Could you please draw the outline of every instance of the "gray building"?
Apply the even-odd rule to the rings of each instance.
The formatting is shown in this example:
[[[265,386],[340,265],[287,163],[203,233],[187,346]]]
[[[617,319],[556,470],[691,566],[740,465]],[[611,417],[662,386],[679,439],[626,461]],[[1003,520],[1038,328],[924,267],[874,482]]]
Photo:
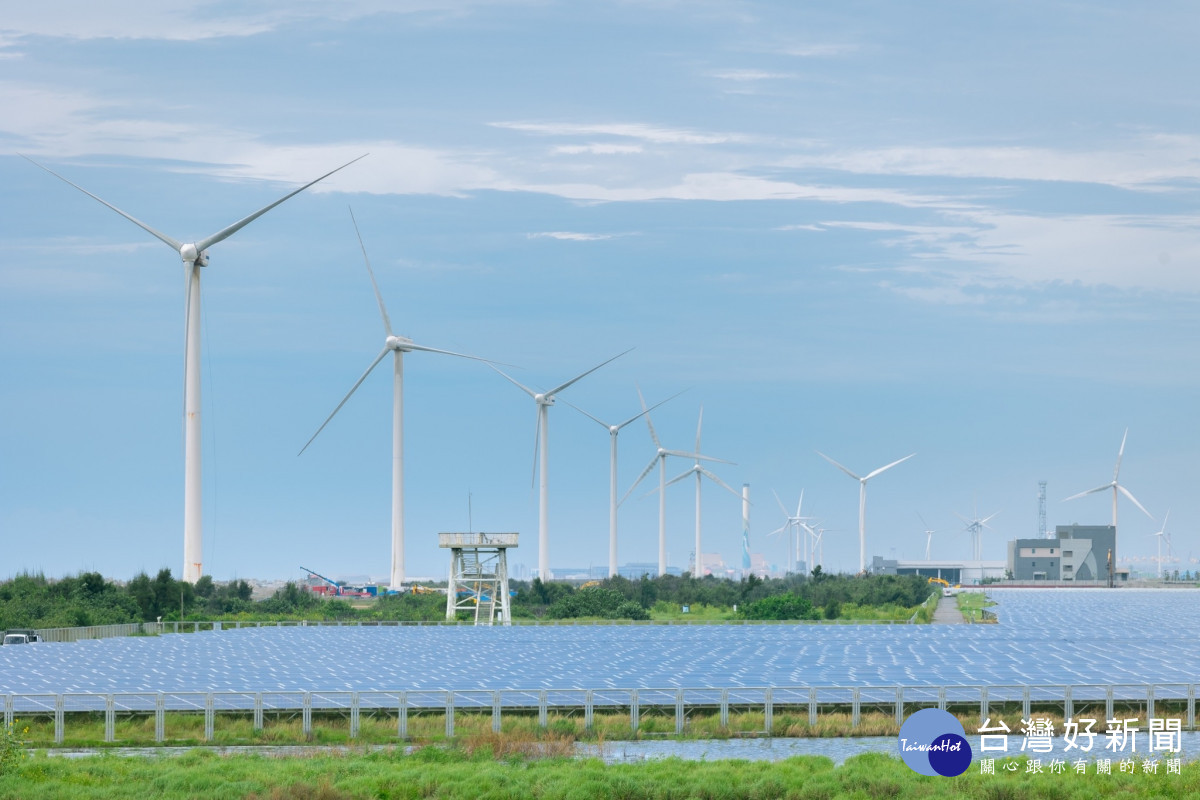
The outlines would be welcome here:
[[[1055,538],[1015,539],[1008,543],[1008,570],[1014,580],[1066,582],[1071,581],[1107,581],[1109,574],[1109,553],[1116,564],[1115,528],[1110,526],[1061,525],[1056,527]]]

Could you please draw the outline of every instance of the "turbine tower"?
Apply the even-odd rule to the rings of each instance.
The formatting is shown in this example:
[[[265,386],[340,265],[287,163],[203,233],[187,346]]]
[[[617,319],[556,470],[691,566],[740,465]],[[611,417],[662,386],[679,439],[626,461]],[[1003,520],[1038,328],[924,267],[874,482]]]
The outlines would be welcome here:
[[[604,427],[610,433],[610,512],[609,535],[609,578],[618,575],[617,556],[617,518],[619,502],[617,496],[617,439],[621,429],[682,393],[682,391],[656,404],[619,424],[608,424],[580,408],[564,400],[565,403]]]
[[[1154,519],[1148,510],[1122,485],[1118,481],[1120,468],[1128,432],[1126,428],[1119,450],[1112,481],[1107,484],[1073,495],[1065,499],[1064,502],[1082,497],[1089,494],[1101,492],[1112,489],[1112,525],[1114,529],[1114,538],[1116,533],[1118,514],[1118,493],[1123,494],[1152,520]]]
[[[656,448],[656,453],[642,472],[622,498],[622,503],[657,464],[659,468],[659,526],[658,549],[658,576],[666,575],[667,562],[665,524],[665,459],[670,456],[726,463],[731,463],[720,459],[693,453],[665,449],[658,438],[642,394],[639,387],[638,393],[650,434]]]
[[[405,550],[403,468],[403,353],[414,351],[436,353],[483,361],[477,357],[416,344],[409,338],[393,334],[391,323],[352,210],[352,220],[382,319],[385,335],[385,343],[380,353],[342,399],[300,451],[298,455],[302,454],[324,429],[376,367],[391,352],[393,356],[393,399],[391,546],[389,590],[401,591],[405,580]]]
[[[670,485],[680,481],[694,473],[696,481],[695,508],[695,571],[692,577],[702,577],[701,554],[701,488],[702,477],[706,477],[728,491],[736,497],[740,497],[737,491],[732,488],[716,475],[702,466],[698,457],[693,466],[675,478],[668,481],[666,485]],[[701,447],[701,432],[703,413],[703,407],[701,406],[698,421],[695,452],[699,454]]]
[[[193,583],[203,575],[202,508],[200,366],[201,318],[200,268],[209,265],[208,248],[228,238],[256,219],[297,194],[361,159],[365,154],[323,175],[236,222],[202,239],[192,242],[182,242],[153,228],[55,172],[28,158],[30,162],[102,204],[164,243],[178,254],[184,265],[185,293],[184,422],[184,549],[183,580]]]
[[[535,455],[536,461],[535,467],[539,469],[539,578],[544,582],[551,578],[549,565],[548,542],[548,408],[555,403],[556,395],[588,375],[629,352],[634,348],[630,348],[546,392],[536,392],[520,383],[490,363],[491,368],[532,398],[536,405]]]
[[[873,471],[862,477],[857,475],[839,463],[817,450],[818,455],[840,469],[849,476],[858,481],[860,485],[859,514],[860,562],[860,573],[866,573],[867,569],[866,558],[865,523],[866,485],[869,480],[891,468],[913,457],[915,453],[905,457]]]

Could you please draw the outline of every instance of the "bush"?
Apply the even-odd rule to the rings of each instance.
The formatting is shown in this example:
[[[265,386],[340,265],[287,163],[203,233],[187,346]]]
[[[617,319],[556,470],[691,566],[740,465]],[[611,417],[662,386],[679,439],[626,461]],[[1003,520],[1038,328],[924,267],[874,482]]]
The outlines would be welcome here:
[[[19,736],[28,734],[28,727],[23,728],[18,735],[16,728],[19,720],[12,725],[0,725],[0,776],[15,769],[17,764],[25,755],[24,751],[25,743]]]
[[[796,594],[789,593],[767,597],[751,602],[742,609],[742,615],[745,619],[756,620],[807,620],[820,619],[820,614],[813,607],[809,600]]]

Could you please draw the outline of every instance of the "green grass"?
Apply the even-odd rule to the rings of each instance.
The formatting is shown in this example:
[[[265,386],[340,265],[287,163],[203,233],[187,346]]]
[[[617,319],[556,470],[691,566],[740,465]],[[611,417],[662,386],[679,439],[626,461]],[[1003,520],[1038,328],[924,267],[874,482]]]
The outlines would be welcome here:
[[[72,760],[39,756],[24,760],[15,770],[0,776],[0,798],[37,798],[41,800],[111,800],[157,798],[165,800],[253,799],[357,800],[361,798],[478,798],[489,799],[692,798],[735,800],[742,798],[793,798],[797,800],[832,800],[836,798],[940,798],[1069,800],[1100,797],[1139,798],[1188,798],[1200,794],[1200,764],[1186,764],[1181,775],[1168,775],[1162,766],[1157,774],[1026,774],[1025,761],[1016,761],[1017,771],[982,776],[976,766],[957,778],[917,776],[895,758],[881,754],[858,755],[836,768],[828,758],[798,757],[777,762],[656,760],[633,764],[606,765],[596,759],[537,758],[520,751],[497,751],[486,741],[473,748],[425,748],[408,756],[399,750],[304,757],[220,756],[202,750],[171,758],[130,758],[110,756]]]
[[[957,594],[956,599],[960,611],[963,615],[964,619],[968,621],[979,622],[984,621],[983,609],[996,605],[988,599],[985,593],[973,591],[969,592],[962,591]],[[992,617],[989,621],[994,622],[996,618]]]

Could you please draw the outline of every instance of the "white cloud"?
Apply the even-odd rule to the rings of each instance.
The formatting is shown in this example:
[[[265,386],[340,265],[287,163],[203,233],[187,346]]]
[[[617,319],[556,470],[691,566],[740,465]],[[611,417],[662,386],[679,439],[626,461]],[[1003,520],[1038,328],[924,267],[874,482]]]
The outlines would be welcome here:
[[[611,234],[581,233],[579,232],[542,232],[526,234],[528,239],[547,238],[568,241],[599,241],[614,238],[615,235]]]
[[[586,145],[571,145],[557,146],[552,149],[552,153],[569,155],[586,154],[612,155],[617,154],[636,154],[644,151],[641,145],[595,144]]]
[[[6,2],[0,21],[0,32],[7,37],[38,36],[74,39],[145,39],[175,41],[195,41],[214,38],[251,36],[273,31],[283,26],[307,19],[349,20],[382,13],[404,14],[428,13],[440,16],[455,16],[474,6],[486,4],[488,0],[346,0],[330,4],[321,0],[267,0],[236,7],[213,0],[109,0],[100,4],[89,0],[55,0],[51,2]]]
[[[636,123],[574,123],[494,122],[489,124],[494,127],[542,135],[559,136],[590,136],[603,135],[637,139],[658,144],[720,144],[746,140],[742,135],[724,133],[708,133]]]
[[[708,73],[713,77],[724,80],[739,82],[749,82],[771,80],[784,80],[799,77],[793,73],[781,73],[750,69],[728,69]]]

